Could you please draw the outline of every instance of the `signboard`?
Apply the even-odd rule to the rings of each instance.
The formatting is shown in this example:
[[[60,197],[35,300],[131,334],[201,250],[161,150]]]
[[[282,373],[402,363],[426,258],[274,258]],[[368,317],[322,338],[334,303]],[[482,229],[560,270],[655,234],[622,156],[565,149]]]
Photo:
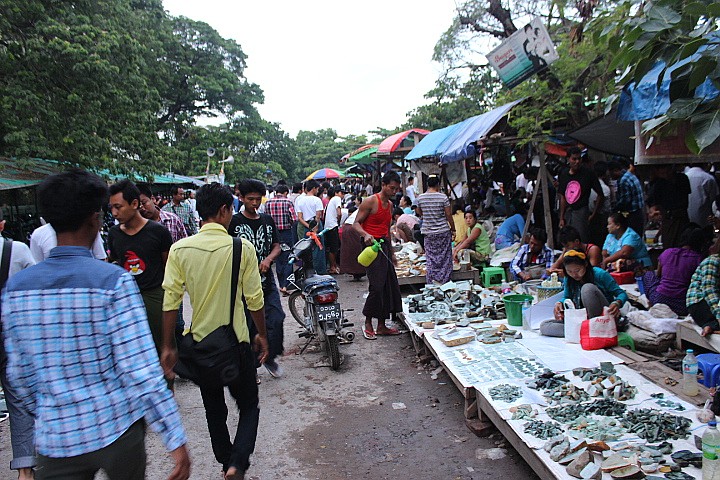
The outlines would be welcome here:
[[[543,70],[553,62],[559,58],[548,33],[540,18],[536,18],[523,28],[515,32],[487,55],[488,62],[498,73],[504,84],[511,89],[536,73]]]

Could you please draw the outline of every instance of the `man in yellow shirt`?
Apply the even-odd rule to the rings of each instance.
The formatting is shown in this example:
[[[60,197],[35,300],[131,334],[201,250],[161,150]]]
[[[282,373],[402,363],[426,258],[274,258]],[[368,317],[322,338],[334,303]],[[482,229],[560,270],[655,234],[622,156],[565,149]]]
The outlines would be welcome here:
[[[198,342],[219,327],[227,325],[230,318],[230,294],[233,241],[227,230],[233,214],[233,197],[229,188],[219,183],[204,184],[197,192],[197,210],[204,223],[198,234],[181,240],[172,245],[168,257],[163,284],[165,295],[163,305],[163,344],[161,360],[166,375],[173,376],[172,370],[177,360],[173,339],[177,311],[182,301],[184,290],[188,291],[193,309],[192,323],[189,334]],[[227,426],[227,410],[223,386],[200,386],[213,450],[216,460],[222,465],[226,480],[241,479],[250,465],[249,459],[254,450],[259,419],[258,396],[255,366],[243,305],[243,296],[258,332],[253,340],[261,363],[267,358],[268,346],[265,324],[263,295],[255,248],[246,240],[242,240],[242,255],[235,306],[232,321],[243,355],[243,368],[239,379],[227,386],[239,409],[239,419],[234,443],[230,438]]]

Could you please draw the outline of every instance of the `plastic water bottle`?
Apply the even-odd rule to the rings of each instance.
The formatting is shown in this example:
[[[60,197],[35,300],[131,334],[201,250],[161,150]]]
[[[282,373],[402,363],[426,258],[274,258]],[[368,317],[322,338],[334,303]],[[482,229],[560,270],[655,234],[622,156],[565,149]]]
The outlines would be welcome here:
[[[702,452],[703,456],[702,463],[702,480],[720,480],[720,459],[718,455],[720,454],[720,433],[717,429],[717,425],[715,421],[710,421],[707,428],[703,434],[702,439]]]
[[[531,309],[531,304],[529,300],[525,300],[522,306],[522,326],[523,330],[531,330],[530,318],[531,320],[531,314],[530,307]]]
[[[697,380],[698,366],[697,358],[695,357],[692,349],[686,350],[686,355],[683,359],[682,363],[683,379],[682,387],[683,393],[689,396],[697,396],[699,393],[699,389]]]

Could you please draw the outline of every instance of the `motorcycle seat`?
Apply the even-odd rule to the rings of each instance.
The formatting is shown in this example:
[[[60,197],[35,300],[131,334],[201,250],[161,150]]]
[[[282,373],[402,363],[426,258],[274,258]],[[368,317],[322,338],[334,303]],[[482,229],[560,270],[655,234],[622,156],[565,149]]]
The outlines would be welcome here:
[[[310,287],[317,286],[325,284],[336,284],[335,278],[330,275],[313,275],[305,280],[303,283],[303,287]]]

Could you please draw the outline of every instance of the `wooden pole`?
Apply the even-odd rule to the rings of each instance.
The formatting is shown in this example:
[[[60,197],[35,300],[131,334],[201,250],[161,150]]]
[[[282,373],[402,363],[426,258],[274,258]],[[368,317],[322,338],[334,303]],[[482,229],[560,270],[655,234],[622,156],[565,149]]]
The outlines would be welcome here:
[[[543,176],[538,175],[532,197],[529,209],[527,213],[526,218],[524,229],[522,234],[521,243],[523,243],[529,228],[530,222],[531,217],[534,211],[535,206],[539,190],[542,182],[543,184],[545,180]]]
[[[548,245],[552,250],[554,247],[554,241],[552,220],[550,200],[548,190],[548,186],[549,174],[546,167],[545,158],[544,146],[541,142],[539,155],[540,159],[540,177],[544,180],[541,182],[542,188],[544,208],[545,226],[548,239]]]

